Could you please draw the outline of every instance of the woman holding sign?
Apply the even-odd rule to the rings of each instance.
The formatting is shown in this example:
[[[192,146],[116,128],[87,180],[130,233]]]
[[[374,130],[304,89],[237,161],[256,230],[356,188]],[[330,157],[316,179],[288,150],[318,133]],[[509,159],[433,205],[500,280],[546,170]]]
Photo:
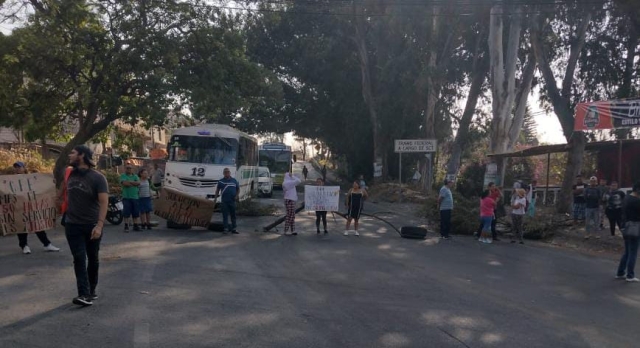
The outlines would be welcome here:
[[[49,251],[56,252],[61,250],[54,246],[49,240],[45,231],[41,231],[36,233],[36,235],[43,245],[45,251]],[[18,236],[19,242],[19,246],[22,250],[24,254],[30,254],[31,252],[30,248],[28,245],[28,233],[19,233]],[[28,174],[24,163],[19,161],[14,163],[13,166],[15,174]]]
[[[297,232],[295,232],[295,204],[298,198],[296,188],[297,185],[301,183],[301,180],[293,175],[291,172],[285,173],[285,175],[282,186],[284,193],[286,212],[285,225],[284,230],[284,234],[287,235],[287,233],[290,229],[292,235],[297,235]]]
[[[316,220],[317,234],[320,234],[320,225],[321,219],[324,229],[324,234],[328,234],[327,227],[327,211],[316,211]],[[316,181],[316,185],[319,186],[324,186],[324,182],[322,178],[318,178]]]
[[[353,219],[354,223],[355,235],[359,237],[358,229],[359,223],[359,219],[364,205],[364,201],[368,196],[366,189],[361,188],[360,181],[357,180],[353,182],[353,186],[347,194],[345,205],[348,207],[347,216],[346,228],[343,236],[348,236],[351,222]]]

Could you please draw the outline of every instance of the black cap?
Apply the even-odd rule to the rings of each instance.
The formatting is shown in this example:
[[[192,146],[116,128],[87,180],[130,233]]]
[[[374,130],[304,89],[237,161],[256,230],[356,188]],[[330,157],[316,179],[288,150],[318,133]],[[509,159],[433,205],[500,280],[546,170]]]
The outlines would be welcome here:
[[[95,167],[96,165],[93,159],[93,152],[90,148],[85,145],[79,145],[75,147],[74,148],[79,155],[84,155],[84,160],[85,164],[91,167]]]

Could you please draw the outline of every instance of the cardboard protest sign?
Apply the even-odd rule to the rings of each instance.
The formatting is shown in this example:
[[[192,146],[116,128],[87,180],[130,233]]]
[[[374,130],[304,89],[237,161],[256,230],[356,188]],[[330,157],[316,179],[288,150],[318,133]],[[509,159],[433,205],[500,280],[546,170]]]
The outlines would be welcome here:
[[[43,231],[54,228],[57,215],[56,196],[56,189],[53,175],[47,174],[33,173],[35,174],[4,175],[0,177],[0,234],[4,235],[8,234],[25,233]]]
[[[311,186],[307,185],[305,188],[305,211],[338,211],[339,209],[340,186]]]
[[[215,205],[214,202],[201,198],[194,197],[173,189],[163,188],[161,191],[160,198],[154,202],[154,214],[159,217],[181,224],[185,224],[193,226],[208,227],[212,217]]]

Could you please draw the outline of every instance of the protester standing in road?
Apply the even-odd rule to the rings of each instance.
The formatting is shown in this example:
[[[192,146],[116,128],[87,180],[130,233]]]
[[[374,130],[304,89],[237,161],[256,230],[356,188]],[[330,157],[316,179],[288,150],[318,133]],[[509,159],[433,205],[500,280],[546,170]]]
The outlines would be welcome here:
[[[481,196],[480,205],[480,215],[482,223],[482,231],[479,240],[484,243],[492,243],[492,237],[491,232],[492,223],[495,218],[496,201],[490,196],[490,190],[484,190]]]
[[[140,231],[139,220],[140,215],[139,208],[139,192],[140,180],[138,175],[134,174],[131,164],[127,164],[125,168],[125,172],[121,175],[120,180],[122,187],[123,216],[125,220],[124,228],[124,232],[129,232],[129,222],[132,223],[134,231]]]
[[[223,173],[223,178],[218,181],[214,198],[214,203],[221,192],[221,202],[220,204],[223,217],[224,233],[240,234],[237,232],[236,215],[236,202],[239,200],[240,186],[237,180],[231,177],[231,173],[229,168],[224,168]],[[229,225],[229,217],[231,221]]]
[[[437,204],[440,212],[440,228],[441,238],[446,239],[450,239],[451,221],[453,207],[454,203],[451,190],[455,181],[446,179],[445,178],[444,185],[440,190]]]
[[[65,218],[65,233],[74,261],[74,269],[77,282],[78,296],[72,300],[74,304],[85,306],[92,305],[93,300],[97,299],[96,289],[98,282],[99,260],[99,249],[102,238],[102,233],[108,207],[108,185],[105,177],[99,172],[94,170],[93,153],[88,147],[81,145],[74,148],[69,156],[70,165],[74,167],[66,181],[67,208]]]
[[[307,169],[306,165],[303,165],[302,173],[303,173],[304,179],[306,182],[308,175],[308,167]]]
[[[322,178],[323,183],[326,183],[327,170],[326,165],[323,165],[323,166],[321,170]]]
[[[625,227],[622,232],[625,244],[625,251],[620,261],[617,273],[615,278],[624,279],[629,282],[640,282],[640,280],[635,275],[635,267],[640,237],[640,182],[636,182],[633,187],[633,192],[625,198],[623,206],[623,211],[625,219]]]
[[[354,225],[355,235],[359,237],[358,227],[359,229],[359,219],[364,206],[364,201],[368,196],[366,189],[363,189],[361,185],[360,186],[360,181],[357,180],[353,182],[352,187],[348,193],[346,199],[345,204],[347,208],[347,220],[344,235],[348,237],[351,221],[354,221]]]
[[[622,232],[623,224],[622,217],[623,219],[622,205],[625,197],[625,193],[618,189],[618,184],[616,181],[612,181],[609,190],[603,197],[606,206],[605,213],[609,221],[609,224],[611,236],[615,236],[616,224],[619,228]]]
[[[520,244],[524,244],[523,237],[523,224],[526,205],[527,207],[526,190],[522,189],[516,189],[514,202],[511,207],[512,209],[511,215],[512,221],[512,235],[511,243],[515,243],[517,241],[513,237],[517,238]]]
[[[317,234],[320,234],[320,223],[322,219],[323,226],[324,230],[324,234],[328,234],[327,227],[327,211],[316,211],[316,222],[315,222],[317,230]],[[316,186],[324,186],[324,182],[323,179],[319,178],[317,179],[316,180]]]
[[[37,237],[43,245],[45,251],[56,252],[61,250],[54,246],[49,240],[45,231],[40,231],[35,233]],[[24,254],[31,254],[31,250],[28,244],[28,233],[18,233],[17,236],[18,236],[19,246]],[[28,172],[24,163],[19,161],[13,164],[14,172],[16,174],[27,174]]]
[[[576,184],[572,186],[574,199],[573,206],[573,215],[574,223],[578,223],[579,221],[583,221],[585,218],[585,203],[584,192],[585,186],[582,180],[582,176],[577,174],[576,180]]]
[[[495,207],[493,214],[492,213],[493,218],[491,224],[491,232],[493,241],[498,241],[496,227],[497,221],[498,203],[502,198],[502,194],[499,188],[497,188],[493,182],[490,182],[487,187],[488,189],[488,194],[490,198],[494,200],[496,209]],[[474,235],[480,238],[485,223],[481,220],[480,225],[477,232]]]
[[[151,184],[148,173],[147,169],[141,169],[138,174],[140,180],[139,191],[139,198],[138,202],[140,211],[141,227],[143,229],[151,230],[150,215],[153,210],[152,200],[151,198],[153,189],[155,192],[155,187]]]
[[[297,235],[297,232],[295,230],[295,205],[298,199],[297,191],[296,190],[296,186],[301,183],[301,180],[293,175],[290,171],[285,174],[282,186],[284,193],[284,197],[286,212],[284,232],[286,236],[290,229],[292,235]]]
[[[592,176],[589,181],[589,186],[584,189],[585,211],[586,231],[587,235],[586,238],[590,238],[592,234],[596,233],[599,229],[600,223],[600,205],[602,198],[600,189],[598,186],[598,181],[596,177]]]

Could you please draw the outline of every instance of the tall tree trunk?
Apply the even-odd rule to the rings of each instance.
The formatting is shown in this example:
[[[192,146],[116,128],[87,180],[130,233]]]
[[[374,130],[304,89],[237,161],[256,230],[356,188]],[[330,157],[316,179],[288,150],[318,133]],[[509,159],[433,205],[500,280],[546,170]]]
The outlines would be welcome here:
[[[471,122],[475,113],[478,99],[482,91],[482,86],[485,80],[489,67],[489,60],[487,54],[481,59],[476,59],[474,70],[472,74],[472,80],[463,114],[459,122],[458,128],[454,142],[452,152],[447,164],[447,175],[457,175],[461,162],[462,153],[468,142],[468,138]]]
[[[517,56],[520,40],[522,7],[517,5],[513,8],[506,49],[504,48],[503,37],[504,18],[503,5],[500,3],[493,6],[491,11],[489,41],[488,39],[491,62],[492,117],[490,152],[494,154],[504,153],[509,150],[509,136],[511,132],[513,121],[511,115],[516,96],[515,77],[517,62]],[[503,181],[506,165],[505,158],[500,157],[495,160],[498,167],[499,185],[503,185]]]
[[[377,105],[374,97],[373,86],[371,75],[371,70],[365,34],[366,26],[364,22],[364,14],[362,2],[354,2],[353,6],[355,25],[355,36],[353,39],[355,43],[360,63],[362,91],[363,99],[369,111],[370,122],[372,129],[373,149],[374,162],[383,164],[382,178],[386,178],[388,170],[383,160],[383,150],[380,145],[380,141],[378,129],[379,124],[378,119]]]
[[[572,209],[572,186],[574,179],[582,169],[586,138],[582,132],[574,132],[574,106],[571,101],[572,94],[571,90],[579,56],[584,46],[588,26],[591,19],[591,13],[587,12],[577,30],[576,36],[571,45],[570,53],[564,77],[562,83],[562,90],[558,89],[555,77],[543,45],[541,29],[539,21],[535,21],[531,31],[531,42],[541,72],[544,79],[548,96],[562,127],[564,135],[570,147],[564,174],[563,183],[556,209],[558,213],[570,213]]]
[[[433,4],[432,28],[431,37],[432,37],[429,54],[427,67],[428,71],[426,78],[426,84],[427,98],[425,114],[425,135],[427,139],[435,139],[435,110],[440,88],[439,84],[435,76],[437,68],[438,56],[438,49],[437,40],[439,32],[439,22],[440,6]],[[425,157],[426,165],[422,174],[422,187],[423,191],[428,192],[432,184],[431,168],[433,167],[432,159]]]

